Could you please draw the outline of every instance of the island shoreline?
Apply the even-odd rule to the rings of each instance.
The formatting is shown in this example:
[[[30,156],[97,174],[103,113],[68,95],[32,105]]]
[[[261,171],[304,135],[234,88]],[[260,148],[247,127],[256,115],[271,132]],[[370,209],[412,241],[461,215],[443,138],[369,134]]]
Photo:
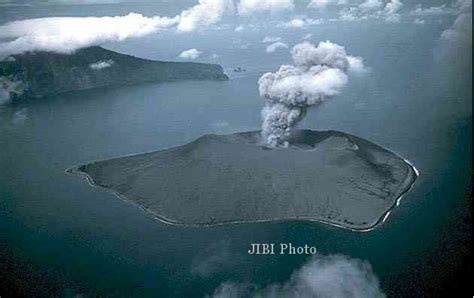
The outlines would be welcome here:
[[[325,220],[312,217],[279,218],[261,219],[247,221],[243,220],[235,221],[230,221],[218,223],[204,223],[200,224],[184,223],[169,219],[162,215],[145,207],[115,190],[111,188],[95,183],[92,177],[86,172],[79,170],[82,165],[69,167],[65,169],[65,173],[71,175],[80,175],[84,176],[90,186],[104,190],[116,196],[121,200],[132,204],[151,216],[155,219],[165,224],[186,227],[212,227],[237,224],[246,224],[268,222],[283,222],[287,221],[318,222],[330,226],[356,232],[370,232],[384,224],[388,219],[393,210],[400,205],[402,199],[414,186],[416,180],[419,176],[419,170],[415,167],[413,163],[391,150],[383,148],[402,160],[409,165],[410,170],[397,192],[397,197],[394,202],[371,226],[362,228],[357,228],[336,223]],[[144,152],[127,154],[116,157],[90,161],[87,164],[133,156],[153,153],[186,145],[184,144],[161,149]],[[320,132],[335,132],[331,130],[326,131],[317,131]],[[405,189],[402,193],[401,189]]]

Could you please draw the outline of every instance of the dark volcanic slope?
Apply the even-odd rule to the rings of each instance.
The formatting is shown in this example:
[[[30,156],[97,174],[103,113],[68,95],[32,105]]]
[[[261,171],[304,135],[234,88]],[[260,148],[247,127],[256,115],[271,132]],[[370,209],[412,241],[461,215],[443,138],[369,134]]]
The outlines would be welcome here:
[[[397,199],[410,188],[416,177],[414,169],[405,161],[391,152],[360,138],[336,131],[319,132],[308,130],[300,130],[295,133],[289,148],[268,148],[259,144],[259,132],[250,132],[227,135],[206,135],[188,144],[160,151],[95,162],[79,167],[76,171],[87,174],[94,184],[105,187],[136,203],[165,221],[172,223],[202,225],[269,220],[296,219],[315,220],[356,230],[367,230],[377,225],[396,203]]]
[[[220,65],[188,62],[166,62],[143,59],[115,52],[99,47],[83,48],[70,55],[47,52],[35,52],[11,56],[0,63],[0,79],[17,85],[16,90],[12,96],[40,97],[78,90],[82,90],[110,86],[129,85],[138,83],[183,80],[224,80],[228,79]]]

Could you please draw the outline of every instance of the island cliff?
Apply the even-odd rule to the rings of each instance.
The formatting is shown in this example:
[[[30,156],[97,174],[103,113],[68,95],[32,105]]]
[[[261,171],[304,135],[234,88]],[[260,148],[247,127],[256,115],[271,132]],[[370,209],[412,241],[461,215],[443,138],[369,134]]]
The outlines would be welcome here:
[[[169,62],[148,60],[119,53],[96,46],[77,50],[71,54],[62,54],[50,52],[32,52],[11,56],[0,62],[0,87],[1,91],[14,100],[23,97],[30,97],[39,98],[74,91],[105,87],[137,84],[141,83],[186,80],[228,80],[227,76],[220,65],[189,62]]]

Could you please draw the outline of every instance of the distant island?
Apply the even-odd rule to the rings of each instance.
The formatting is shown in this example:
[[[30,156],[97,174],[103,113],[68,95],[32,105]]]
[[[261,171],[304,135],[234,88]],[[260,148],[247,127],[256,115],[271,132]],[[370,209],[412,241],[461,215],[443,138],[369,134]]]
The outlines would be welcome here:
[[[64,54],[49,52],[31,52],[10,56],[0,62],[0,90],[13,100],[23,97],[39,98],[74,91],[105,87],[137,84],[141,83],[186,80],[229,80],[221,65],[190,62],[169,62],[148,60],[119,53],[97,46],[80,49],[71,54]]]
[[[239,66],[239,67],[234,68],[233,71],[236,72],[245,72],[246,70],[246,69]]]
[[[417,176],[417,170],[406,161],[390,151],[359,137],[336,131],[295,130],[289,140],[289,147],[269,147],[262,144],[260,131],[238,133],[227,135],[205,135],[190,143],[169,149],[93,162],[69,169],[69,173],[86,175],[92,184],[112,191],[121,198],[136,204],[162,221],[171,224],[207,226],[234,223],[285,220],[316,221],[357,231],[368,231],[382,223],[401,198],[412,186]]]

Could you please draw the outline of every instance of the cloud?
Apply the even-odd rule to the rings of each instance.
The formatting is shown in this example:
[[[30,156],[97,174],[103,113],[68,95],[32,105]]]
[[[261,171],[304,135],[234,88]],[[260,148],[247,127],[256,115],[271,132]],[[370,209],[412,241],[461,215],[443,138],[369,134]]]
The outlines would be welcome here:
[[[281,41],[281,37],[265,36],[262,41],[264,43],[269,43]]]
[[[383,2],[380,0],[366,0],[358,6],[361,11],[366,12],[371,12],[382,9],[383,7]]]
[[[285,23],[281,23],[280,26],[286,28],[302,28],[313,25],[319,25],[323,23],[323,21],[318,19],[304,18],[305,19],[299,18],[295,18]]]
[[[98,61],[89,65],[90,68],[95,70],[99,70],[110,67],[115,63],[113,60],[106,60],[104,61]]]
[[[310,33],[305,34],[302,38],[304,40],[308,40],[312,38],[312,34]]]
[[[240,0],[237,6],[239,15],[244,15],[251,15],[249,14],[268,12],[273,13],[285,11],[293,10],[295,6],[293,0]]]
[[[333,0],[311,0],[308,4],[307,6],[308,8],[321,9],[325,8],[332,3],[336,1]]]
[[[286,43],[280,42],[276,42],[267,46],[266,51],[268,53],[272,53],[279,49],[286,48],[288,48],[288,45]]]
[[[399,23],[401,18],[400,14],[390,14],[392,15],[388,15],[384,17],[384,20],[388,23]]]
[[[122,0],[49,0],[46,2],[42,2],[41,4],[88,4],[115,4],[123,2]]]
[[[339,19],[343,21],[354,21],[366,18],[367,17],[360,16],[358,9],[355,7],[351,7],[349,8],[344,8],[339,11]]]
[[[241,25],[239,26],[238,26],[233,30],[236,32],[240,32],[245,28]]]
[[[283,24],[284,27],[291,28],[300,28],[305,26],[305,24],[304,20],[296,18]]]
[[[446,7],[446,5],[434,6],[426,8],[423,8],[419,3],[410,13],[411,15],[422,16],[434,15],[449,14],[454,13],[454,9]]]
[[[265,143],[274,146],[287,145],[286,140],[290,134],[293,127],[301,121],[309,107],[317,105],[326,99],[339,94],[341,90],[348,82],[348,74],[361,72],[365,69],[361,58],[347,55],[343,47],[328,41],[318,43],[317,47],[308,42],[297,44],[291,52],[294,65],[282,65],[279,70],[274,73],[268,72],[261,76],[258,82],[260,95],[265,101],[265,105],[262,111],[262,137]]]
[[[141,14],[133,13],[124,16],[104,17],[54,17],[31,19],[11,22],[0,26],[0,40],[9,40],[0,43],[0,56],[23,53],[29,51],[50,51],[69,54],[80,48],[112,42],[122,41],[129,38],[138,37],[160,32],[167,29],[175,28],[180,32],[189,32],[205,26],[211,25],[221,20],[225,13],[233,11],[233,0],[200,0],[198,4],[173,17],[146,17]]]
[[[344,21],[354,21],[368,19],[382,19],[387,22],[400,22],[400,17],[399,10],[403,7],[403,3],[399,0],[390,0],[386,2],[379,0],[366,0],[358,5],[344,8],[339,11],[339,18]]]
[[[321,298],[344,297],[363,298],[367,297],[376,298],[381,298],[386,297],[380,287],[379,281],[368,262],[342,255],[326,255],[314,255],[310,260],[299,269],[295,271],[287,282],[272,284],[260,290],[256,285],[228,282],[222,283],[214,292],[212,297],[216,298],[233,297],[314,297]]]
[[[314,9],[324,9],[328,7],[328,6],[337,5],[345,5],[347,4],[347,0],[312,0],[308,3],[307,8]]]
[[[401,8],[403,7],[403,3],[401,1],[397,0],[392,0],[388,2],[387,2],[382,12],[382,15],[387,16],[392,16],[398,13]]]
[[[215,290],[211,297],[214,298],[230,298],[251,297],[252,295],[252,291],[253,287],[254,286],[245,284],[228,282],[224,282],[216,289]]]
[[[116,4],[121,3],[127,0],[57,0],[35,1],[25,1],[11,0],[13,1],[5,0],[0,0],[0,6],[8,6],[12,7],[19,6],[35,6],[58,5],[83,5],[100,4],[98,5],[105,4]]]
[[[234,5],[232,0],[199,0],[199,4],[191,8],[186,10],[181,13],[179,19],[179,23],[177,27],[178,31],[187,32],[192,31],[199,27],[211,25],[216,23],[221,20],[225,13],[234,11],[233,10]]]
[[[362,57],[358,57],[350,56],[348,54],[347,58],[349,65],[348,71],[355,74],[363,74],[367,72],[368,70],[363,63],[363,61]]]
[[[10,62],[15,62],[16,60],[17,59],[13,56],[6,56],[8,57],[4,57],[1,61]]]
[[[32,19],[12,22],[5,25],[0,26],[0,39],[13,39],[11,41],[0,43],[1,53],[5,55],[21,53],[28,51],[40,50],[64,53],[71,53],[77,49],[89,46],[103,44],[108,42],[121,41],[133,37],[139,37],[160,31],[170,27],[177,23],[178,18],[156,17],[151,18],[135,13],[131,13],[125,16],[109,17],[59,17]]]
[[[425,20],[416,18],[413,22],[415,23],[413,24],[419,25],[423,25],[427,22]]]
[[[458,9],[458,14],[456,19],[450,28],[443,31],[441,35],[441,40],[451,44],[458,45],[463,45],[472,46],[472,0],[457,0],[456,6]]]
[[[202,53],[202,52],[194,48],[188,50],[182,51],[178,57],[184,59],[188,59],[193,60],[198,58]]]

